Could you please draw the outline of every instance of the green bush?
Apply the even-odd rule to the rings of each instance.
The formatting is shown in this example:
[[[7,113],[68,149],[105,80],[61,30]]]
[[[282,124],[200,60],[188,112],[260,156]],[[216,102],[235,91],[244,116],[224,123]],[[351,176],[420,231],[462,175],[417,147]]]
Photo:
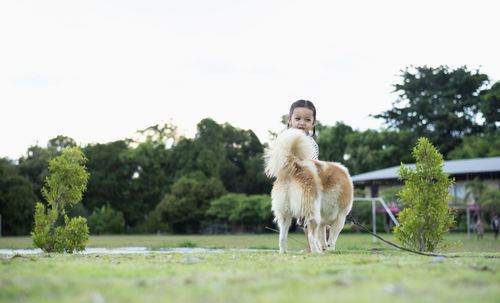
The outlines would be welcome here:
[[[271,206],[271,199],[269,195],[252,195],[248,196],[245,194],[229,193],[219,198],[211,201],[210,206],[207,210],[206,215],[231,222],[265,222],[272,219]]]
[[[80,251],[84,250],[89,237],[88,235],[89,231],[86,223],[86,219],[81,217],[69,219],[68,215],[64,215],[64,225],[55,227],[51,229],[51,223],[57,221],[57,212],[50,209],[45,210],[45,206],[41,203],[37,203],[35,214],[35,229],[32,235],[32,239],[36,247],[42,248],[45,252],[55,252],[59,253],[66,252],[71,253],[74,251]]]
[[[403,163],[398,171],[405,184],[399,195],[404,204],[405,208],[399,213],[398,218],[400,224],[395,228],[395,236],[404,246],[422,251],[434,251],[442,241],[444,236],[454,224],[454,217],[449,208],[448,202],[451,198],[449,190],[453,183],[449,176],[443,172],[443,157],[433,145],[425,138],[420,138],[412,153],[416,161],[415,169],[407,168]]]
[[[172,232],[172,228],[171,224],[169,224],[165,218],[169,208],[168,204],[168,200],[164,199],[159,202],[156,206],[154,210],[150,211],[148,215],[145,223],[145,227],[146,231],[151,233],[162,232]]]
[[[115,210],[108,204],[107,206],[103,206],[100,208],[96,208],[88,219],[88,223],[90,230],[92,234],[112,234],[123,233],[125,228],[125,220],[122,212]]]
[[[85,218],[80,217],[69,219],[65,210],[65,205],[74,205],[81,201],[83,192],[86,188],[89,175],[86,171],[84,164],[86,160],[79,147],[67,147],[60,156],[53,159],[49,162],[49,169],[50,175],[45,180],[46,185],[42,190],[42,194],[47,202],[47,209],[43,203],[38,202],[35,207],[35,225],[32,234],[32,240],[35,246],[40,248],[46,252],[66,252],[70,253],[84,250],[89,238],[89,232]],[[60,215],[64,218],[64,224],[56,226],[56,222]]]

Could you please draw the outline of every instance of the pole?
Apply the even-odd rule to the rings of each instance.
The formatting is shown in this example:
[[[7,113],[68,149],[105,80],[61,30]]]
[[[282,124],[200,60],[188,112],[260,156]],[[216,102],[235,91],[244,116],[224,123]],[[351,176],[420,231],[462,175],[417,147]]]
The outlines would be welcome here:
[[[467,206],[466,210],[466,214],[467,228],[467,232],[468,240],[470,240],[470,210],[468,206]]]
[[[376,234],[376,209],[375,200],[372,200],[372,215],[373,229],[373,233]],[[373,241],[375,244],[376,240],[376,237],[373,237]]]
[[[396,226],[400,224],[398,222],[397,220],[394,216],[392,212],[388,207],[382,198],[379,198],[378,200],[382,205],[386,211],[387,213],[395,224]]]

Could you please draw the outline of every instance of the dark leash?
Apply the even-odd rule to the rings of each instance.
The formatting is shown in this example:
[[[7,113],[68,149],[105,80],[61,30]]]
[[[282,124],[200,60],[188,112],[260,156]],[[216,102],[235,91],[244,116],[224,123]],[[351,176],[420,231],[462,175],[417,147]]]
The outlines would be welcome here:
[[[460,257],[458,256],[449,256],[437,254],[429,253],[427,253],[406,248],[398,245],[390,241],[384,239],[378,235],[369,230],[368,228],[364,226],[355,218],[350,214],[347,217],[353,224],[359,227],[373,236],[387,244],[388,244],[402,250],[417,254],[426,256],[439,257]]]
[[[424,256],[434,257],[453,258],[490,258],[494,259],[496,258],[500,258],[500,256],[489,255],[481,256],[475,256],[447,255],[428,253],[410,249],[400,246],[390,241],[384,239],[378,235],[374,233],[369,229],[363,225],[354,217],[350,214],[348,214],[347,219],[351,221],[355,225],[359,227],[364,231],[368,233],[387,244],[397,248],[401,250],[405,251]],[[272,231],[279,233],[279,230],[274,229],[266,226],[265,228]],[[290,238],[304,245],[304,243],[291,237]]]
[[[355,218],[350,214],[347,217],[353,224],[359,227],[363,230],[367,232],[378,239],[379,239],[385,243],[397,248],[401,250],[413,253],[420,255],[433,257],[454,258],[500,258],[500,256],[489,255],[481,256],[476,256],[470,255],[472,256],[451,255],[447,255],[428,253],[410,249],[400,246],[390,241],[384,239],[378,235],[369,230],[368,228],[364,226]]]
[[[294,239],[296,238],[290,236],[289,234],[288,237],[289,238],[303,245],[306,245],[306,243],[297,239]],[[265,228],[269,230],[274,232],[279,233],[279,230],[278,230],[265,226]]]

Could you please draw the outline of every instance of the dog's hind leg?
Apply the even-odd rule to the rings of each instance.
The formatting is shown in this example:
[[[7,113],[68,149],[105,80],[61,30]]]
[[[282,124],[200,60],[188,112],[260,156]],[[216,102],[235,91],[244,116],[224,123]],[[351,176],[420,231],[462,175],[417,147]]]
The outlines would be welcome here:
[[[286,253],[287,251],[287,239],[288,233],[291,223],[291,217],[289,218],[278,218],[277,221],[279,228],[280,233],[279,234],[279,243],[280,253]]]
[[[311,252],[317,253],[321,253],[322,251],[321,245],[319,240],[320,226],[314,219],[308,221],[307,226],[308,224],[308,234],[307,234],[309,245],[311,249]]]
[[[328,246],[328,250],[335,250],[335,247],[336,241],[340,233],[343,228],[345,223],[346,215],[341,213],[339,213],[337,217],[331,226],[329,231]]]

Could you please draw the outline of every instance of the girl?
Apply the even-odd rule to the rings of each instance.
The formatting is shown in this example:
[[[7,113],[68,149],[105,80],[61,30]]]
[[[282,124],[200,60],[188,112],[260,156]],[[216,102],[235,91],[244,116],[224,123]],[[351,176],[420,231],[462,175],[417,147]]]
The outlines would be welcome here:
[[[314,105],[311,101],[303,100],[298,100],[291,105],[289,114],[288,119],[288,128],[292,127],[294,128],[303,130],[307,134],[311,144],[314,150],[313,154],[310,155],[310,159],[314,160],[318,160],[319,150],[317,143],[314,139],[316,132],[315,128],[316,122],[316,109]],[[306,235],[306,239],[309,247],[301,252],[308,253],[311,251],[310,249],[309,242],[307,236],[307,227],[303,227],[304,231]],[[326,235],[328,239],[329,230],[330,226],[328,224],[326,227]]]
[[[310,140],[312,146],[313,146],[314,152],[309,158],[313,160],[318,160],[319,150],[318,146],[314,139],[315,134],[316,116],[316,110],[314,105],[311,101],[303,100],[298,100],[291,105],[289,114],[287,127],[290,128],[291,127],[303,130],[306,134]],[[312,136],[311,133],[311,128],[312,130]]]

